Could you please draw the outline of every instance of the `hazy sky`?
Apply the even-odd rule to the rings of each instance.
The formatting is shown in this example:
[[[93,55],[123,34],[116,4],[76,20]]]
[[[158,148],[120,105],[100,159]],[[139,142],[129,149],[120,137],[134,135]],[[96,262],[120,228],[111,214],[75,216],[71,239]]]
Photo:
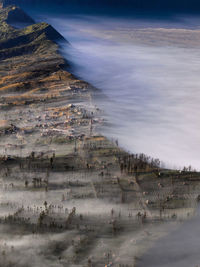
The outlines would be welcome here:
[[[33,6],[42,7],[48,9],[52,7],[59,9],[61,11],[65,10],[67,12],[75,12],[82,13],[86,12],[93,13],[121,14],[125,14],[129,15],[136,12],[146,12],[151,14],[153,13],[159,15],[179,13],[199,13],[200,9],[200,4],[198,0],[145,0],[70,0],[72,1],[66,0],[13,0],[4,0],[8,3],[15,3],[23,5],[31,4]]]

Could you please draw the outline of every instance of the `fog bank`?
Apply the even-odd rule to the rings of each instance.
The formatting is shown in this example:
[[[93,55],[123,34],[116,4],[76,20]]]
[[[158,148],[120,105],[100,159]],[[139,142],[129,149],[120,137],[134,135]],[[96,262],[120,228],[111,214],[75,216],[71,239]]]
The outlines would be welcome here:
[[[170,234],[156,242],[152,247],[142,258],[138,263],[138,267],[146,266],[151,267],[182,267],[195,266],[199,266],[200,259],[199,250],[199,236],[196,234],[199,230],[199,212],[196,217],[188,221],[183,224],[177,229],[171,232]]]
[[[200,127],[199,118],[200,114],[199,103],[200,99],[199,84],[200,51],[198,47],[200,34],[198,28],[192,29],[192,22],[198,23],[198,18],[173,23],[153,21],[149,24],[145,21],[119,20],[108,18],[77,16],[72,17],[52,18],[47,15],[44,19],[49,21],[57,30],[61,32],[71,44],[71,48],[64,46],[62,51],[68,60],[69,58],[73,66],[73,72],[80,77],[102,90],[104,94],[108,97],[108,101],[101,102],[100,106],[105,110],[109,121],[113,125],[104,129],[106,136],[117,138],[121,146],[134,153],[145,153],[154,157],[158,157],[170,167],[179,167],[191,165],[196,168],[200,167],[198,156],[200,145],[200,138],[199,133]]]

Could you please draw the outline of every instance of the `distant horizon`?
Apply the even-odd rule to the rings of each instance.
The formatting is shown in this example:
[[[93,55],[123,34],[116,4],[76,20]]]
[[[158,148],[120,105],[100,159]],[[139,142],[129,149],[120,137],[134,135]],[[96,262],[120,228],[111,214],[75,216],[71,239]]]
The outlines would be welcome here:
[[[192,1],[184,0],[170,0],[166,1],[156,0],[119,0],[71,0],[73,1],[65,0],[59,0],[55,2],[54,0],[0,0],[0,2],[3,2],[7,5],[11,4],[15,4],[21,6],[33,5],[38,7],[38,4],[42,8],[46,8],[48,2],[48,9],[52,9],[52,6],[59,9],[62,4],[62,11],[73,13],[73,12],[88,13],[101,13],[120,15],[129,15],[134,14],[152,16],[163,16],[175,14],[196,14],[200,13],[200,2],[197,0],[190,0]]]

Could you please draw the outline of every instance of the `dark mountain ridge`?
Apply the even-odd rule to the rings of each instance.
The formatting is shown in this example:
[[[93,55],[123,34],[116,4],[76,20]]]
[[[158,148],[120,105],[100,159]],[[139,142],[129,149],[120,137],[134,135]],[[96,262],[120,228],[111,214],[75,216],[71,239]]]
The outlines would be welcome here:
[[[35,51],[43,45],[46,49],[45,43],[50,41],[65,41],[65,39],[50,25],[46,23],[39,23],[35,24],[34,20],[24,13],[20,8],[13,6],[7,6],[9,7],[0,10],[0,58],[3,59],[8,58],[14,56],[20,55],[23,53],[29,53]],[[30,25],[22,29],[16,29],[10,25],[16,22],[22,22]],[[42,44],[41,39],[44,39]]]

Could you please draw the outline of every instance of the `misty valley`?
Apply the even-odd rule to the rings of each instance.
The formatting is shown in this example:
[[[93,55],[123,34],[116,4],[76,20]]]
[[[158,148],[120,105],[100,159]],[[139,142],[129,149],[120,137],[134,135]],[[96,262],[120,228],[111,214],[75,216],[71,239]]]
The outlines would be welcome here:
[[[115,9],[112,1],[97,3],[94,8],[92,4],[75,1],[71,4],[62,0],[57,3],[42,1],[30,1],[0,0],[0,267],[170,267],[200,267],[199,238],[200,164],[199,160],[200,138],[200,107],[200,73],[200,17],[195,13],[186,14],[177,12],[177,6],[171,13],[163,14],[158,7],[156,16],[150,8],[150,13],[131,13],[135,1],[125,1],[130,10],[123,14],[118,0]],[[185,1],[181,10],[185,10]],[[146,4],[143,0],[141,8]]]

